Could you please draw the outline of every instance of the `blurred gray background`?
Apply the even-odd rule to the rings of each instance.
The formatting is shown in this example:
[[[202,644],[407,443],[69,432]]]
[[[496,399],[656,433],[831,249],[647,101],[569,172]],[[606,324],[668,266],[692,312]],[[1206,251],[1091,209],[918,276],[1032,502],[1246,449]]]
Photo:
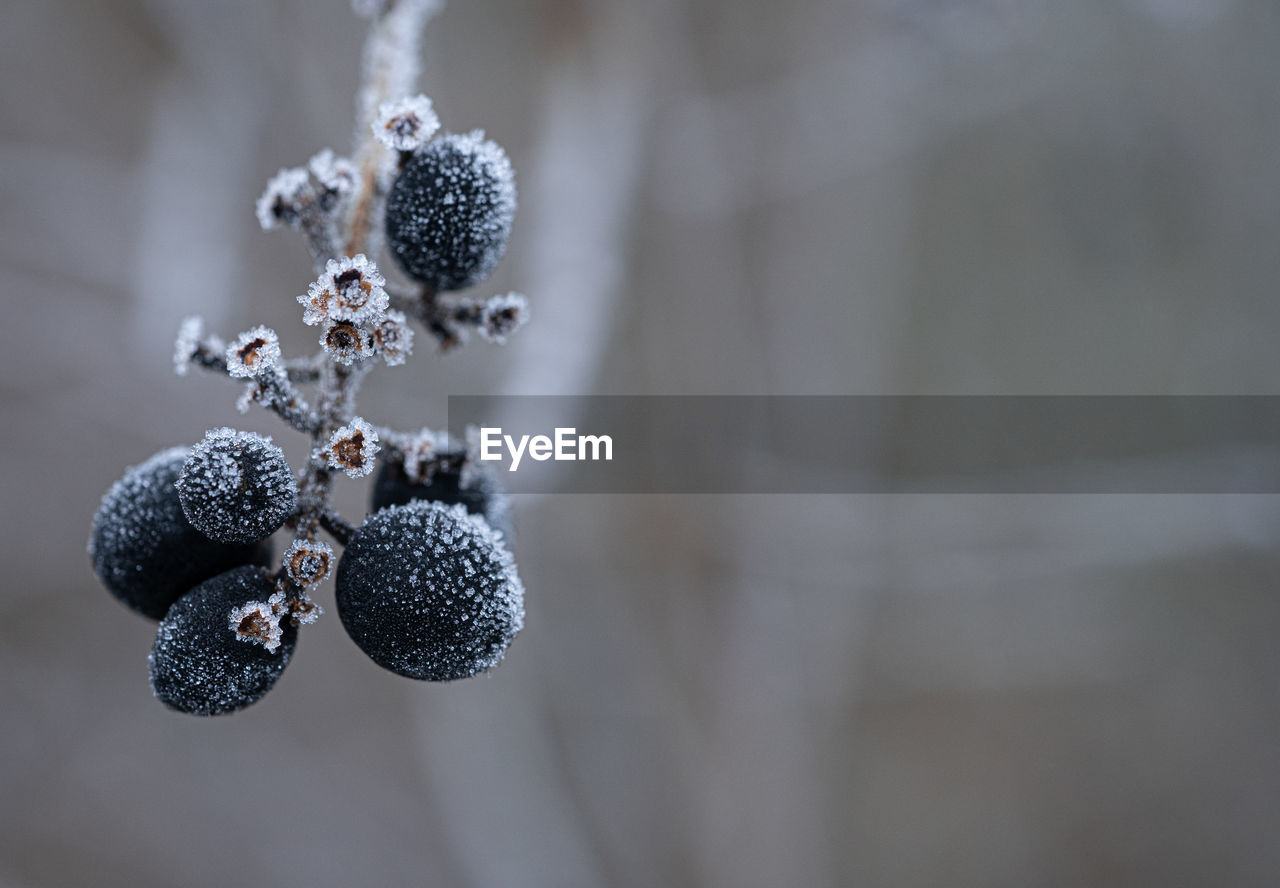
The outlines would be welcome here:
[[[0,11],[0,264],[5,324],[1,354],[0,886],[437,885],[441,886],[1276,885],[1280,869],[1279,502],[1264,496],[520,497],[517,556],[528,591],[528,626],[495,673],[460,685],[421,685],[380,670],[347,640],[333,610],[307,633],[277,689],[237,717],[201,721],[165,711],[149,696],[145,659],[155,630],[100,589],[83,550],[97,499],[126,466],[223,423],[275,434],[293,457],[303,442],[260,412],[241,418],[226,380],[170,373],[171,338],[182,315],[199,311],[224,335],[267,322],[295,355],[313,346],[294,299],[313,276],[298,238],[257,230],[252,203],[270,175],[325,146],[348,147],[362,29],[343,1],[9,0]],[[1276,393],[1280,369],[1280,6],[1268,0],[798,0],[786,3],[733,0],[454,0],[427,30],[423,85],[450,130],[484,127],[510,151],[522,199],[508,256],[485,290],[527,292],[534,319],[505,350],[478,343],[444,358],[423,346],[406,367],[373,374],[360,403],[365,417],[406,427],[443,423],[447,393]],[[358,519],[366,488],[342,478],[340,507]]]

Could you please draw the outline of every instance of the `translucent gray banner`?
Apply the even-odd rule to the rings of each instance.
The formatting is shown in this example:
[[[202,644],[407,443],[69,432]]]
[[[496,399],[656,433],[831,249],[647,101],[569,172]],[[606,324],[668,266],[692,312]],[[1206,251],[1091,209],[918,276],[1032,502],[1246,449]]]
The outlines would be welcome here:
[[[470,434],[471,446],[511,492],[612,493],[880,493],[905,492],[1012,493],[1280,493],[1280,396],[455,396],[449,398],[449,429],[461,439]]]

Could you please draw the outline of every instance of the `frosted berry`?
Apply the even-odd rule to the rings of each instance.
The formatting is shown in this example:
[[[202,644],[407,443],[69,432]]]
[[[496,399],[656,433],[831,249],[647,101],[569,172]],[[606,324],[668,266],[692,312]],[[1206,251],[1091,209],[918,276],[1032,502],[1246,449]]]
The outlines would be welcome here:
[[[430,142],[410,158],[390,189],[386,209],[386,235],[391,251],[404,271],[413,278],[440,291],[461,289],[479,282],[490,274],[504,254],[516,206],[514,174],[504,150],[477,131],[467,134],[449,134]]]
[[[190,450],[177,447],[162,451],[129,471],[106,492],[94,519],[89,546],[93,569],[103,584],[117,598],[136,611],[157,620],[163,616],[173,602],[199,582],[243,564],[266,566],[271,560],[271,543],[266,540],[246,545],[227,545],[215,542],[194,528],[183,513],[175,483]]]
[[[251,604],[271,600],[275,585],[261,570],[244,566],[206,580],[176,601],[159,625],[149,660],[151,686],[156,697],[169,708],[195,715],[218,715],[240,710],[259,700],[275,683],[290,660],[296,645],[297,629],[290,620],[283,620],[269,631],[278,643],[272,650],[233,629],[228,622],[233,612],[249,614],[243,618],[247,623],[258,609]],[[257,633],[258,625],[246,625],[246,632]]]
[[[461,504],[469,514],[482,516],[494,531],[501,532],[509,548],[512,536],[509,498],[502,491],[500,485],[492,471],[486,467],[471,470],[464,484],[461,469],[455,468],[438,470],[426,481],[411,482],[401,462],[386,460],[380,468],[373,487],[371,498],[371,510],[376,511],[390,505],[401,505],[417,500],[441,502],[448,505]]]
[[[262,539],[277,530],[297,507],[297,485],[281,449],[260,435],[223,428],[209,431],[203,440],[192,448],[176,484],[183,511],[193,526],[212,539],[226,543],[241,543]]]
[[[462,506],[418,501],[386,508],[368,517],[350,542],[339,563],[336,587],[337,611],[348,634],[365,653],[378,664],[398,674],[417,679],[443,681],[468,677],[496,665],[524,621],[523,588],[511,557],[502,542],[484,521],[468,515]]]

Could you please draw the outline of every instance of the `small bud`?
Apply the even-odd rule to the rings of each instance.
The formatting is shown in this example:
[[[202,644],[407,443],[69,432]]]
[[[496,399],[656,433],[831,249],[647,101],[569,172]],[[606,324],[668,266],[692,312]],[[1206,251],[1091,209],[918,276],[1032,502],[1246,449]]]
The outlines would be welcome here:
[[[358,179],[357,169],[348,158],[336,156],[331,149],[326,148],[314,155],[308,162],[308,169],[312,184],[317,192],[321,210],[330,212],[355,191]]]
[[[257,203],[256,212],[261,226],[265,231],[281,226],[296,228],[301,224],[301,215],[307,203],[314,199],[307,170],[302,168],[280,169],[270,181]]]
[[[233,377],[250,378],[258,376],[277,366],[281,353],[277,334],[269,328],[260,325],[239,335],[235,341],[226,349],[227,372]]]
[[[488,299],[483,305],[481,321],[478,327],[478,331],[482,337],[488,341],[498,344],[504,343],[507,337],[513,333],[527,322],[529,313],[527,299],[521,294],[512,292],[505,295],[496,295]]]
[[[377,433],[367,422],[357,416],[352,420],[351,424],[338,429],[332,434],[325,453],[330,467],[344,471],[349,477],[356,478],[369,474],[374,469],[374,458],[380,450]]]
[[[414,333],[403,313],[395,310],[388,310],[384,321],[373,329],[373,341],[375,352],[381,355],[387,366],[396,366],[404,364],[407,356],[412,353]]]
[[[380,106],[375,120],[371,125],[375,138],[390,149],[398,151],[413,152],[427,143],[440,127],[439,119],[433,109],[431,100],[423,94],[385,102]]]

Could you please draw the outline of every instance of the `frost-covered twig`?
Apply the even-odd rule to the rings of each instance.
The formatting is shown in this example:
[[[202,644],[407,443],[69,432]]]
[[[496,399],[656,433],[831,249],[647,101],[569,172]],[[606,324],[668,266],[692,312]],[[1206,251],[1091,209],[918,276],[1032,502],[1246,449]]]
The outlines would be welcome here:
[[[386,0],[378,5],[364,45],[362,68],[362,84],[357,100],[355,164],[358,170],[359,186],[358,196],[352,203],[347,225],[346,256],[364,252],[372,254],[381,245],[373,242],[377,226],[373,225],[385,196],[385,176],[389,148],[372,136],[372,126],[383,103],[410,95],[419,74],[419,45],[421,32],[427,20],[441,9],[441,0]]]
[[[439,432],[400,433],[373,425],[355,413],[360,383],[377,363],[400,366],[413,351],[413,319],[440,337],[458,339],[469,330],[499,342],[525,318],[525,299],[514,294],[479,300],[433,295],[484,280],[504,252],[515,205],[514,174],[503,150],[478,132],[433,138],[439,125],[429,98],[407,95],[416,77],[418,30],[438,4],[432,0],[356,0],[357,11],[370,17],[353,162],[325,148],[299,168],[283,169],[270,181],[256,208],[263,229],[288,227],[301,232],[318,266],[316,279],[299,297],[305,324],[317,329],[320,352],[311,357],[285,360],[276,331],[258,325],[227,342],[205,333],[200,318],[184,320],[174,348],[175,369],[182,375],[193,364],[245,382],[239,409],[258,402],[309,438],[308,458],[295,474],[280,447],[261,435],[224,428],[211,430],[194,448],[166,451],[133,472],[103,500],[91,545],[99,577],[121,599],[150,616],[164,615],[151,660],[153,689],[168,706],[199,715],[243,709],[271,687],[291,655],[298,627],[316,620],[321,610],[309,595],[333,568],[333,547],[318,537],[322,529],[345,548],[337,590],[346,630],[375,661],[400,674],[437,681],[464,677],[495,665],[523,620],[522,588],[504,541],[511,536],[504,498],[491,481],[468,472],[467,452]],[[365,478],[379,467],[383,469],[374,486],[371,513],[357,529],[330,505],[336,475]],[[385,237],[400,268],[432,294],[407,312],[393,305],[372,255]],[[293,537],[275,571],[267,572],[270,536],[287,525]],[[452,624],[447,644],[439,644],[438,625]],[[298,386],[315,386],[310,402]]]
[[[446,351],[460,345],[473,332],[489,342],[500,344],[529,320],[528,300],[522,294],[513,292],[483,298],[471,297],[451,297],[440,295],[432,288],[424,287],[419,294],[411,296],[397,289],[388,288],[391,304],[419,322],[436,338],[441,349]]]

